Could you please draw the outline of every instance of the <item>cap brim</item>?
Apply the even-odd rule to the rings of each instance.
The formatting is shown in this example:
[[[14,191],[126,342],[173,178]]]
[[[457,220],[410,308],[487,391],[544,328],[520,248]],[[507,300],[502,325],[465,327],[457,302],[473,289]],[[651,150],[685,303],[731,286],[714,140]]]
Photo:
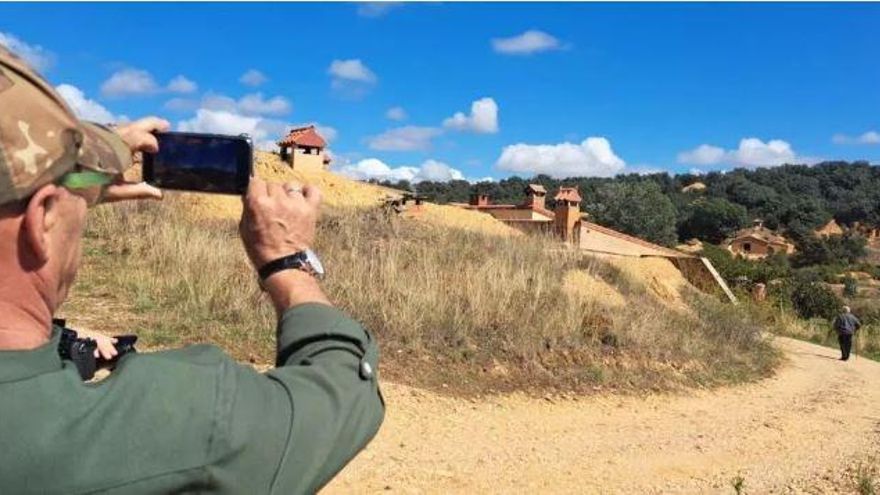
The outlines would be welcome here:
[[[84,121],[79,122],[84,138],[80,156],[77,161],[82,167],[112,174],[121,174],[131,167],[133,163],[131,150],[116,132],[103,126]]]

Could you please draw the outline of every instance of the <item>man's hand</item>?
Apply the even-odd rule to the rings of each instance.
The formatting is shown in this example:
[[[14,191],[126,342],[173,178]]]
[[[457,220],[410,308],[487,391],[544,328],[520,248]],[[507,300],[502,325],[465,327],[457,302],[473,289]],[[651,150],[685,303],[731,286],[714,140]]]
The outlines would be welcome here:
[[[258,269],[270,261],[301,251],[311,246],[314,240],[321,197],[319,189],[308,185],[301,187],[297,183],[277,184],[268,183],[254,176],[250,182],[247,193],[243,198],[244,207],[239,229],[245,249],[254,267]],[[313,276],[299,270],[285,270],[268,277],[263,284],[273,303],[279,316],[287,309],[296,305],[312,302],[330,305]]]
[[[130,123],[120,125],[115,128],[116,132],[129,147],[132,152],[141,152],[156,153],[158,150],[158,142],[154,134],[156,132],[167,132],[171,127],[169,122],[163,119],[156,117],[146,117]]]
[[[98,332],[83,330],[77,330],[76,332],[78,338],[86,338],[94,340],[97,344],[97,348],[94,353],[95,358],[102,357],[107,360],[114,358],[118,353],[114,345],[117,341],[117,339]]]
[[[321,198],[321,193],[316,187],[294,183],[280,184],[268,183],[254,176],[250,182],[248,190],[243,199],[244,208],[240,226],[240,232],[246,250],[251,261],[256,269],[275,259],[298,252],[310,247],[313,243]]]
[[[170,128],[170,122],[156,117],[147,117],[136,121],[116,127],[116,132],[128,146],[133,153],[140,152],[156,153],[158,149],[158,142],[154,132],[167,132]],[[162,192],[157,188],[143,182],[139,183],[127,183],[120,176],[115,183],[107,187],[104,193],[103,202],[114,202],[127,200],[152,199],[158,200],[162,198]]]

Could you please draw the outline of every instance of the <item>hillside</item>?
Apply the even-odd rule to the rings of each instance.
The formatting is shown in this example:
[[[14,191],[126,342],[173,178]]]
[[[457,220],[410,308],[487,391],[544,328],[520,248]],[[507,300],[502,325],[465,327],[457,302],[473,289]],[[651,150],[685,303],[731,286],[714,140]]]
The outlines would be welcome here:
[[[293,170],[281,161],[276,154],[256,151],[254,164],[255,175],[269,181],[278,182],[295,181],[317,185],[323,193],[325,206],[332,208],[372,209],[381,205],[387,197],[400,195],[401,191],[389,188],[350,180],[325,170]],[[428,204],[424,215],[420,218],[429,223],[494,235],[510,236],[520,234],[490,216],[449,206]],[[186,205],[188,210],[195,218],[212,219],[238,219],[241,214],[241,203],[239,199],[231,196],[196,194],[179,194]]]
[[[656,390],[734,383],[766,376],[778,364],[778,355],[761,336],[762,324],[743,311],[699,294],[665,258],[592,258],[547,239],[519,235],[490,216],[449,206],[428,205],[424,214],[413,218],[396,215],[379,205],[391,190],[346,179],[324,171],[294,172],[269,154],[258,154],[256,172],[264,178],[282,182],[297,180],[317,184],[325,191],[326,207],[320,223],[318,249],[330,271],[324,286],[332,299],[378,334],[382,347],[384,377],[401,383],[466,395],[524,390],[539,394],[547,391]],[[241,360],[259,364],[272,362],[274,315],[265,303],[237,239],[240,199],[213,195],[169,194],[161,204],[129,204],[97,208],[87,232],[83,270],[66,315],[76,325],[117,332],[120,324],[140,334],[144,345],[154,348],[199,342],[217,342]]]

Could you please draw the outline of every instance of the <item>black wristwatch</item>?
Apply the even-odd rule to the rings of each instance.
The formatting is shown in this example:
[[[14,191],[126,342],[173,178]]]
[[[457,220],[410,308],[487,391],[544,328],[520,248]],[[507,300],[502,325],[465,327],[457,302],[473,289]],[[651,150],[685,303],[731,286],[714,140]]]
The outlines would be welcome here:
[[[291,269],[297,269],[306,272],[320,280],[324,277],[325,273],[323,266],[316,254],[310,248],[302,251],[270,261],[258,269],[258,274],[261,281],[264,281],[272,275],[280,271]]]

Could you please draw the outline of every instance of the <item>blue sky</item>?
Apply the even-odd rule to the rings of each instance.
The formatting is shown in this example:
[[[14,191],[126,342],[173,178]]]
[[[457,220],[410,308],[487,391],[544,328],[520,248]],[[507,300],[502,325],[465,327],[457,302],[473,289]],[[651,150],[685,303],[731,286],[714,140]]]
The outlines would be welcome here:
[[[880,5],[866,4],[353,4],[0,4],[0,40],[34,59],[83,116],[100,119],[158,114],[170,119],[178,129],[252,134],[266,147],[291,125],[316,122],[330,140],[335,168],[355,177],[428,179],[552,175],[611,175],[622,172],[712,170],[834,159],[880,161]]]

